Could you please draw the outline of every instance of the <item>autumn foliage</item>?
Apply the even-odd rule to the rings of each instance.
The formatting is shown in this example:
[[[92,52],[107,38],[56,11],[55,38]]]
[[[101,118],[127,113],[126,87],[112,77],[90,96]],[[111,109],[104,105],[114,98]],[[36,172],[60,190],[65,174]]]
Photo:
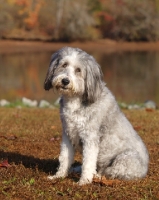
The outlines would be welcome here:
[[[57,0],[6,0],[0,0],[0,38],[24,39],[29,40],[61,40],[66,41],[105,38],[110,38],[119,40],[138,41],[144,40],[148,41],[157,40],[159,39],[159,0],[146,0],[142,1],[134,0]]]

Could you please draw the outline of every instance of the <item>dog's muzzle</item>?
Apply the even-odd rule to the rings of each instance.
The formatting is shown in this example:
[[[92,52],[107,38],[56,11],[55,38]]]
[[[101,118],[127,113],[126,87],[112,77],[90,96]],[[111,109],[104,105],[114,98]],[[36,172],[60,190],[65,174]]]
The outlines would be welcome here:
[[[62,81],[61,81],[64,86],[68,85],[70,82],[71,81],[67,78],[63,78]]]

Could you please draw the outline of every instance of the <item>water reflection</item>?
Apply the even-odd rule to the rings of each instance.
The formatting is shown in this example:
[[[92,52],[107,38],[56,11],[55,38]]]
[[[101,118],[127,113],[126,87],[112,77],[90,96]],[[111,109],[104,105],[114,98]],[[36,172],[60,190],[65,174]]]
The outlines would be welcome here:
[[[102,54],[94,51],[93,55],[100,64],[102,68],[104,74],[104,78],[107,83],[107,85],[116,96],[117,100],[122,101],[129,103],[136,102],[142,102],[149,99],[153,100],[159,104],[159,52],[127,52],[107,54]],[[0,54],[0,99],[4,98],[8,100],[14,100],[20,98],[24,96],[33,99],[38,99],[36,100],[45,99],[51,101],[57,98],[57,95],[53,94],[53,92],[46,92],[43,88],[43,84],[50,59],[52,52],[46,52],[42,53],[34,53],[12,54]]]
[[[33,99],[51,99],[51,94],[48,93],[44,91],[43,86],[44,78],[50,61],[51,53],[52,52],[48,53],[36,53],[14,54],[10,54],[0,55],[0,99],[5,98],[9,100],[13,100],[17,98],[25,96],[26,97]]]
[[[105,79],[111,89],[116,95],[118,100],[128,102],[143,102],[146,100],[151,99],[159,103],[159,52],[126,52],[122,53],[117,53],[109,55],[103,55],[99,58],[101,66],[104,66],[103,69]]]

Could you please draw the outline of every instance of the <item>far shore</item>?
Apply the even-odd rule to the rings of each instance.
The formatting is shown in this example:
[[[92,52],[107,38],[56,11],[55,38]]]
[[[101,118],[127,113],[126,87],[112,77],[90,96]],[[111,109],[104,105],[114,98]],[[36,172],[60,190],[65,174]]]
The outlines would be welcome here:
[[[28,41],[8,40],[0,40],[0,54],[16,53],[35,52],[51,51],[53,52],[65,46],[77,47],[89,52],[96,51],[104,53],[120,52],[125,51],[159,51],[159,41],[155,42],[119,42],[108,39],[101,39],[103,40],[89,41],[81,42],[79,41],[67,43],[61,42],[52,42],[32,41]]]

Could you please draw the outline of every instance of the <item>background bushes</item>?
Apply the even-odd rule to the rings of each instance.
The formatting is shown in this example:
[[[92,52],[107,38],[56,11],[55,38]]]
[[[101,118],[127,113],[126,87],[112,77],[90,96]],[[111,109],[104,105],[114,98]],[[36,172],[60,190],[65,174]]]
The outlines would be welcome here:
[[[104,1],[106,2],[101,8],[102,12],[99,14],[100,20],[100,29],[103,35],[103,37],[108,37],[116,39],[131,40],[129,41],[138,40],[136,41],[143,40],[149,41],[152,40],[157,40],[159,37],[159,14],[157,8],[157,1],[149,0],[120,0],[116,1],[110,0],[108,1]]]
[[[38,0],[0,0],[0,38],[7,38],[32,40],[54,40],[58,41],[61,40],[65,41],[94,39],[103,38],[110,38],[118,40],[137,41],[151,41],[159,39],[159,0],[79,0]]]

